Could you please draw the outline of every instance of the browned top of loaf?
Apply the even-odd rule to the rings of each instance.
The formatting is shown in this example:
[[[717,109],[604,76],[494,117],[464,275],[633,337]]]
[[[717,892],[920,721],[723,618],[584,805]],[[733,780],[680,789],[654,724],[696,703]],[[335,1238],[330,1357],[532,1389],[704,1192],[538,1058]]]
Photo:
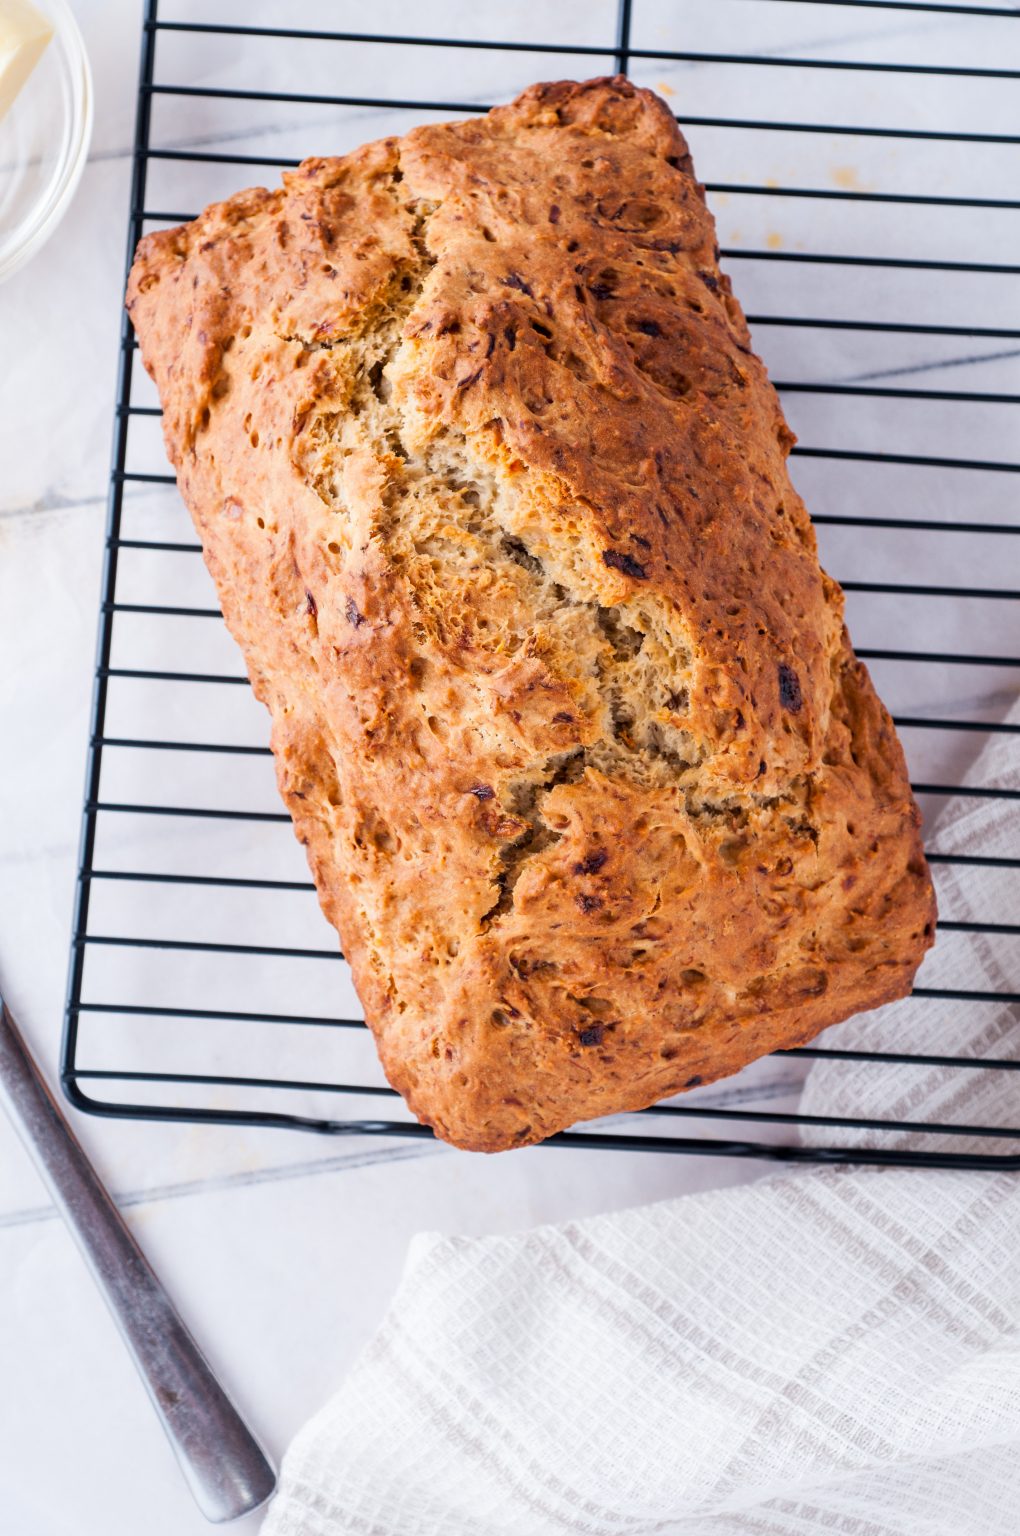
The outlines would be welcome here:
[[[537,86],[481,119],[424,127],[341,158],[307,161],[278,191],[250,190],[140,245],[128,302],[163,403],[167,445],[257,692],[272,710],[279,777],[329,917],[338,925],[388,1074],[420,1116],[459,1144],[490,1149],[537,1139],[580,1118],[641,1105],[906,991],[932,931],[933,903],[899,742],[842,630],[842,593],[819,569],[811,524],[785,468],[792,437],[717,258],[713,226],[675,120],[657,97],[621,79]]]

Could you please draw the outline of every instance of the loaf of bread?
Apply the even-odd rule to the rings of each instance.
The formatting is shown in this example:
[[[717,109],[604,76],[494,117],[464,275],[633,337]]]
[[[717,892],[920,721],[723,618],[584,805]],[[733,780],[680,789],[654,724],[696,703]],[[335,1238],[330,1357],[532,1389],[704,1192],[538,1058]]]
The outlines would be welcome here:
[[[325,914],[338,929],[389,1080],[419,1118],[458,1146],[492,1151],[537,1141],[579,1120],[644,1107],[906,993],[934,930],[934,899],[899,741],[843,629],[841,589],[819,569],[812,526],[786,471],[792,436],[719,262],[713,226],[683,138],[664,102],[621,78],[539,85],[482,118],[429,126],[285,174],[283,190],[250,189],[140,243],[127,303],[162,402],[166,445],[257,696],[269,707],[279,784],[307,853]]]

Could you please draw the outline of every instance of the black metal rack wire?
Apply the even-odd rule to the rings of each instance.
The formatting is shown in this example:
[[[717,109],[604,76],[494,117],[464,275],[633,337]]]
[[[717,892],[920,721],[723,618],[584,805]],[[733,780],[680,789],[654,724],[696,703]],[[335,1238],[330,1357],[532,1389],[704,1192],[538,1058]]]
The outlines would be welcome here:
[[[199,547],[164,469],[147,421],[156,418],[127,319],[123,320],[99,639],[62,1066],[64,1090],[77,1108],[100,1115],[282,1126],[338,1134],[425,1136],[378,1074],[349,983],[336,981],[339,956],[284,832],[289,820],[274,799],[264,729],[251,711],[200,572]],[[955,782],[980,736],[1014,735],[1020,727],[989,716],[1017,676],[1016,585],[988,585],[987,564],[1002,575],[1020,530],[1007,490],[1020,465],[995,449],[1018,431],[974,429],[982,453],[929,452],[924,418],[907,415],[891,447],[798,445],[798,474],[817,466],[808,505],[852,567],[843,589],[862,601],[858,654],[888,674],[905,707],[894,708],[922,802],[935,808],[951,794],[1017,800],[1020,790],[989,790]],[[179,97],[203,123],[206,109],[391,114],[403,129],[417,118],[485,111],[488,101],[269,89],[267,85],[180,83],[158,78],[157,61],[175,40],[222,50],[232,37],[260,38],[267,48],[335,50],[337,78],[354,79],[352,60],[413,59],[511,57],[542,73],[662,70],[776,71],[784,92],[819,74],[829,92],[843,75],[903,82],[1020,81],[1020,70],[989,62],[848,57],[761,47],[756,51],[659,47],[640,0],[619,0],[588,24],[588,39],[439,36],[257,24],[250,6],[245,24],[161,17],[158,0],[147,0],[143,24],[127,257],[146,229],[195,214],[147,207],[154,169],[214,175],[216,196],[233,190],[234,167],[285,168],[324,148],[330,132],[293,123],[294,156],[232,151],[238,136],[257,144],[259,123],[221,124],[207,136],[157,128],[156,117]],[[952,310],[952,283],[1020,278],[1018,263],[969,260],[970,245],[947,239],[948,252],[818,251],[769,233],[763,241],[723,240],[742,297],[778,292],[787,304],[749,313],[757,336],[799,339],[817,373],[836,355],[889,363],[880,346],[1020,343],[1020,324],[970,323]],[[777,1113],[764,1106],[737,1109],[739,1092],[727,1104],[682,1102],[553,1138],[560,1145],[825,1161],[1020,1168],[1020,1129]],[[1020,147],[1020,133],[943,126],[943,112],[916,123],[796,120],[784,98],[778,116],[678,114],[685,131],[738,135],[741,145],[886,140],[967,150],[970,192],[880,190],[841,172],[837,184],[791,186],[776,178],[707,180],[709,200],[826,201],[916,209],[1015,214],[1020,201],[1000,196],[995,163],[983,178],[979,158]],[[887,378],[982,362],[981,353],[860,371],[850,379],[781,377],[777,388],[794,401],[840,399],[889,409],[1017,407],[1020,394],[893,384]],[[875,0],[809,0],[813,17],[857,11],[871,20],[969,18],[969,42],[992,20],[1020,24],[1015,7]],[[815,1046],[777,1054],[789,1058],[1009,1073],[1020,1061],[840,1048],[838,1027]],[[801,1144],[792,1139],[802,1127],[930,1132],[932,1148]],[[996,920],[1020,858],[930,848],[931,864],[984,870]],[[933,1007],[1018,1004],[1020,993],[918,985]],[[314,1069],[279,1075],[244,1070],[255,1054],[290,1061],[296,1031],[309,1038]],[[1020,923],[942,920],[938,943],[975,930],[991,942],[1016,940]],[[807,12],[808,0],[725,0],[754,19]],[[938,678],[968,678],[974,707],[940,707]],[[902,280],[940,298],[937,321],[910,313]],[[324,1016],[311,1003],[324,992],[350,1001],[349,1017]],[[682,6],[684,39],[702,40],[705,8]],[[947,1147],[954,1137],[1009,1140],[1009,1152]],[[980,293],[979,320],[1001,318],[1002,287]],[[216,936],[239,919],[252,925],[257,943]],[[887,289],[891,299],[863,317],[855,308]],[[941,599],[962,605],[963,619],[947,624]],[[797,347],[779,347],[782,371],[798,362]],[[961,628],[982,638],[963,650],[952,636]],[[907,560],[884,537],[915,540]]]

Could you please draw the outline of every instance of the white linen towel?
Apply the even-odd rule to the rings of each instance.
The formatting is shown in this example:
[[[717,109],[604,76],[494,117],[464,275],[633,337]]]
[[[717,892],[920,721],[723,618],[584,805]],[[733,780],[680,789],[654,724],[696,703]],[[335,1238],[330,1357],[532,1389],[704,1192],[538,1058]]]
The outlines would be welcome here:
[[[342,1388],[291,1445],[262,1536],[805,1536],[1017,1536],[1020,1515],[1020,1176],[1006,1172],[833,1168],[794,1171],[747,1185],[505,1238],[417,1238],[389,1315]],[[802,1106],[809,1113],[1020,1126],[1020,1076],[1012,1072],[823,1062],[809,1074]],[[913,998],[842,1025],[839,1046],[1013,1059],[1019,1055],[1015,1010],[1007,1004]],[[1018,991],[1017,939],[945,931],[922,979],[930,987]],[[945,851],[1012,856],[1020,843],[1014,801],[959,796],[940,821],[936,846]],[[1016,917],[1017,873],[939,865],[941,915],[957,922]],[[1020,753],[1009,736],[997,738],[969,775],[969,785],[1020,789]],[[920,1146],[914,1131],[840,1131],[856,1145]],[[946,1136],[934,1145],[1017,1152],[1020,1132],[1009,1142]]]

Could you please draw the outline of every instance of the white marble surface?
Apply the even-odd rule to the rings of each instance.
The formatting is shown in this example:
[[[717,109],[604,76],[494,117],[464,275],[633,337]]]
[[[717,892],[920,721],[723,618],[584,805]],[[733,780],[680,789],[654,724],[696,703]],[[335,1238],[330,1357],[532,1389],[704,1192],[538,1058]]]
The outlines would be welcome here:
[[[130,0],[77,0],[97,80],[96,140],[79,194],[59,235],[0,295],[0,981],[51,1076],[61,1023],[89,709],[123,266],[140,15]],[[423,1229],[506,1230],[755,1175],[757,1164],[539,1149],[489,1161],[414,1142],[334,1141],[281,1131],[136,1123],[76,1116],[77,1128],[208,1353],[275,1453],[337,1382],[387,1305],[411,1234]],[[14,1536],[188,1536],[203,1529],[98,1297],[8,1127],[0,1127],[0,1528]],[[648,47],[1020,66],[1019,24],[982,18],[723,0],[710,7],[636,0],[635,43]],[[666,88],[680,113],[1017,133],[1016,82],[643,62],[634,76]],[[167,34],[160,36],[157,79],[178,83],[476,101],[504,97],[536,76],[598,71],[560,56],[402,52]],[[927,144],[893,139],[693,129],[689,137],[706,181],[1003,198],[1016,195],[1016,147]],[[714,198],[724,247],[1015,261],[1018,213],[718,193]],[[729,260],[748,312],[1020,328],[1017,278]],[[755,336],[776,377],[1018,394],[1018,340],[760,327]],[[791,393],[785,405],[805,445],[1020,460],[1015,406],[929,403]],[[160,96],[153,107],[154,143],[276,156],[340,150],[409,122],[392,112]],[[799,460],[796,476],[814,511],[1016,523],[1016,477]],[[138,1001],[189,986],[208,1008],[302,989],[309,1012],[340,1012],[340,966],[221,965],[206,958],[112,951],[89,963],[92,995]],[[875,532],[824,527],[825,560],[840,578],[1017,588],[1016,544],[1009,536]],[[149,885],[103,889],[97,915],[123,933],[228,936],[328,948],[331,936],[309,900],[197,899]],[[328,1075],[321,1031],[297,1045],[265,1031],[141,1030],[135,1021],[100,1026],[87,1040],[91,1064],[172,1065],[202,1071],[201,1052],[234,1071]],[[299,855],[278,827],[237,834],[221,824],[123,818],[102,847],[111,868],[224,868],[302,878]],[[850,617],[861,644],[1018,655],[1014,610],[1004,602],[850,595]],[[371,8],[374,28],[468,34],[604,44],[613,30],[609,0],[547,7],[447,1],[415,12],[387,0]],[[186,759],[184,754],[109,756],[105,797],[274,808],[264,759]],[[169,691],[111,692],[111,731],[260,744],[265,722],[241,689],[219,689],[211,705]],[[1004,714],[1015,672],[875,663],[884,694],[899,713],[994,719]],[[238,669],[218,622],[144,621],[117,620],[121,663]],[[261,174],[252,168],[153,162],[147,206],[182,213]],[[122,601],[210,602],[201,564],[183,556],[124,559]],[[174,492],[134,485],[125,496],[125,524],[143,538],[189,537]],[[916,778],[946,783],[979,743],[961,733],[906,732]],[[798,1074],[783,1062],[768,1064],[735,1090],[778,1108],[791,1104]],[[317,0],[302,10],[307,25],[358,27],[360,7]],[[159,440],[144,422],[132,436],[132,469],[160,469]],[[244,17],[283,25],[292,8],[262,0]],[[209,18],[209,8],[181,0],[166,15]]]

